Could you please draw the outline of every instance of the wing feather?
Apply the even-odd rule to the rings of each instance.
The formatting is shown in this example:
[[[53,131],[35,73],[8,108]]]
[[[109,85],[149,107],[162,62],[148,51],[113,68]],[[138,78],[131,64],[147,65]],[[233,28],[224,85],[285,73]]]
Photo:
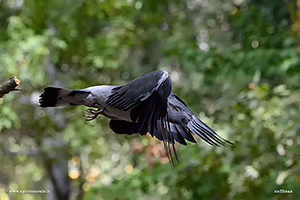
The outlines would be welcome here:
[[[178,132],[187,140],[193,143],[197,143],[196,141],[191,134],[191,133],[188,129],[184,129],[181,125],[177,124],[176,123],[175,127],[177,131]]]
[[[175,127],[178,133],[185,139],[191,142],[197,143],[191,134],[191,132],[195,134],[210,145],[218,146],[222,145],[223,146],[233,145],[234,144],[224,139],[215,132],[199,119],[193,114],[191,110],[189,110],[185,103],[179,97],[172,93],[169,97],[168,100],[168,117],[173,124],[175,124]]]
[[[151,97],[153,93],[159,93],[162,97],[161,102],[165,99],[166,101],[171,91],[171,81],[168,73],[164,71],[157,71],[151,72],[141,77],[134,80],[127,84],[113,89],[111,94],[107,100],[107,105],[122,110],[127,111],[136,106],[143,101],[144,101]],[[167,105],[161,105],[166,106]]]

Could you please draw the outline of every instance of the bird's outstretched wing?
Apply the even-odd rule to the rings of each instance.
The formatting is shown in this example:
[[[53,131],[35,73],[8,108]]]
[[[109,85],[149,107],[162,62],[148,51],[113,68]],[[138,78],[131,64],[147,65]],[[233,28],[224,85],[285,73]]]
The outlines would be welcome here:
[[[216,146],[224,146],[228,147],[234,144],[224,139],[205,124],[199,119],[192,112],[180,98],[175,95],[176,94],[171,93],[168,99],[167,120],[165,122],[164,131],[160,131],[160,122],[158,125],[156,130],[154,130],[154,136],[158,139],[167,142],[166,146],[167,155],[169,155],[170,162],[174,164],[171,151],[172,148],[175,155],[177,162],[179,163],[177,155],[174,147],[175,141],[183,145],[187,144],[185,140],[195,143],[197,143],[192,134],[193,133],[209,144]],[[164,137],[163,132],[165,135]]]
[[[173,114],[170,118],[176,118],[177,116],[177,119],[173,119],[173,120],[182,122],[181,123],[181,125],[184,129],[180,132],[183,133],[183,130],[187,130],[185,134],[190,135],[191,132],[195,134],[209,144],[216,146],[229,146],[234,144],[229,141],[224,139],[198,118],[186,105],[179,97],[173,94],[171,94],[169,98],[170,106],[170,110],[172,109],[177,111],[181,113],[181,115],[178,113],[174,115],[175,112],[170,112],[170,116],[171,115]],[[192,138],[188,138],[184,133],[183,137],[188,140]],[[178,119],[179,116],[180,119]]]
[[[149,98],[154,94],[158,94],[161,100],[165,99],[165,102],[171,92],[171,82],[168,72],[159,70],[158,71],[154,71],[140,77],[136,79],[125,85],[117,87],[112,89],[112,93],[107,100],[107,105],[122,110],[127,111],[141,103]]]
[[[112,89],[112,93],[109,97],[106,102],[107,105],[114,108],[125,111],[130,111],[130,116],[132,121],[139,123],[139,133],[144,135],[148,132],[153,135],[153,131],[156,127],[157,121],[164,120],[166,116],[167,112],[167,99],[171,92],[171,81],[169,75],[166,71],[161,71],[157,71],[151,72],[141,77],[136,79],[125,85]]]

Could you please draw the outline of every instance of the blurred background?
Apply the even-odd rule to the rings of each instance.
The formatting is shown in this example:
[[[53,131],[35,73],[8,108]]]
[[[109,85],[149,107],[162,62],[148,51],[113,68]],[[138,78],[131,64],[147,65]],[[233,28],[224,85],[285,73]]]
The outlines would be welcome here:
[[[213,199],[224,199],[263,200],[300,199],[300,113],[300,59],[299,55],[300,19],[299,0],[169,0],[53,0],[49,1],[33,0],[0,0],[0,79],[1,85],[12,76],[17,76],[21,81],[22,92],[13,92],[0,99],[0,200],[31,200],[63,200],[102,199],[106,200]],[[115,135],[108,127],[109,120],[102,116],[93,121],[85,122],[85,107],[47,108],[38,108],[38,96],[47,85],[76,89],[83,88],[93,85],[121,85],[155,69],[167,70],[171,75],[174,93],[181,97],[195,114],[223,137],[235,143],[233,149],[212,147],[197,138],[198,143],[176,148],[182,165],[173,167],[168,163],[162,143],[151,137]],[[16,194],[11,191],[44,190],[44,194]],[[292,190],[293,194],[276,194],[279,189]]]

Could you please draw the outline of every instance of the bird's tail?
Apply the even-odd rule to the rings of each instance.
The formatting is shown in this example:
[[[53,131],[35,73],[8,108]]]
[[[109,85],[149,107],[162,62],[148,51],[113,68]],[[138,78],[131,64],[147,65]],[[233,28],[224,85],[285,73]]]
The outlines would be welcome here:
[[[65,89],[61,88],[53,87],[48,87],[44,89],[44,93],[41,94],[40,97],[39,101],[40,107],[49,107],[64,106],[81,105],[84,103],[84,99],[89,95],[89,92],[78,90]]]

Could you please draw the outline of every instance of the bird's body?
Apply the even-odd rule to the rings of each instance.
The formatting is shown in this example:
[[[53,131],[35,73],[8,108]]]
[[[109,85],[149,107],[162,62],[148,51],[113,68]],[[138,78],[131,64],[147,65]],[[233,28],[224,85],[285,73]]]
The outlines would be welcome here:
[[[89,107],[100,108],[105,108],[103,112],[103,115],[112,119],[117,119],[127,121],[131,121],[130,118],[130,111],[124,111],[107,105],[106,102],[109,97],[112,93],[111,90],[119,86],[104,85],[102,86],[95,86],[89,87],[82,90],[85,91],[90,92],[90,97],[91,97],[88,103],[90,105],[85,105]]]
[[[101,114],[111,119],[109,126],[115,133],[122,134],[133,134],[138,133],[142,135],[149,133],[158,139],[163,141],[169,158],[173,164],[171,150],[171,146],[178,162],[174,145],[176,141],[181,144],[186,145],[186,140],[192,142],[196,142],[191,133],[194,133],[209,144],[218,146],[221,145],[233,144],[221,137],[206,125],[192,113],[181,99],[171,92],[171,82],[168,72],[159,70],[147,74],[134,80],[127,84],[122,86],[108,86],[110,85],[95,86],[80,90],[74,90],[51,87],[47,87],[41,97],[39,102],[41,107],[69,106],[74,105],[84,105],[98,110],[90,109],[87,110],[90,115],[86,115],[88,121],[94,119]]]

